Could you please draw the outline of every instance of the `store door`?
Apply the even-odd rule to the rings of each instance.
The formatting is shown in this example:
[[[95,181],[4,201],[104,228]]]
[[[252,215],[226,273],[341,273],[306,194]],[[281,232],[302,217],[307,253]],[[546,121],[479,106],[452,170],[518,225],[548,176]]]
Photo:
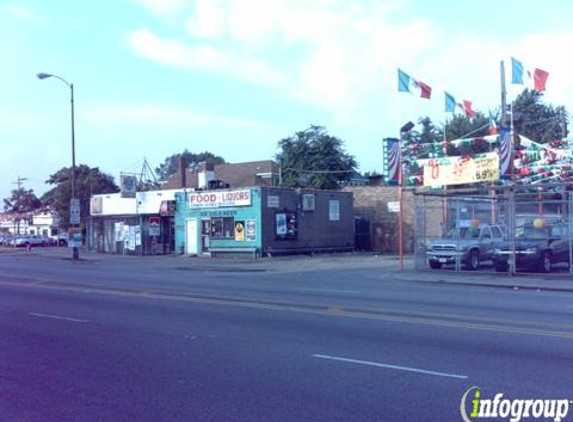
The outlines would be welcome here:
[[[210,241],[211,223],[210,219],[203,219],[201,222],[201,248],[202,248],[201,252],[204,253],[209,253]]]
[[[197,230],[197,219],[190,219],[186,221],[186,253],[195,255],[198,253]]]

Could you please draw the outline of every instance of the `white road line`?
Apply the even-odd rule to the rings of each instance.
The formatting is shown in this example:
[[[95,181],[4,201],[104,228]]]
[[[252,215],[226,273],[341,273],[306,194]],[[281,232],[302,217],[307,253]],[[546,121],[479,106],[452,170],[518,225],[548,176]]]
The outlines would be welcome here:
[[[313,291],[318,292],[323,292],[342,293],[357,294],[361,294],[361,291],[353,290],[342,290],[328,289],[308,288],[297,288],[297,290]]]
[[[424,374],[437,376],[454,378],[461,379],[467,379],[469,376],[462,375],[452,374],[433,371],[415,368],[394,365],[368,361],[345,358],[327,355],[317,354],[311,355],[316,358],[333,360],[338,361],[357,364],[379,367],[383,368],[400,370]]]
[[[87,323],[90,321],[79,319],[73,318],[54,315],[45,314],[35,313],[30,312],[29,315],[44,318],[49,318],[53,319],[64,320],[72,322],[83,323]]]

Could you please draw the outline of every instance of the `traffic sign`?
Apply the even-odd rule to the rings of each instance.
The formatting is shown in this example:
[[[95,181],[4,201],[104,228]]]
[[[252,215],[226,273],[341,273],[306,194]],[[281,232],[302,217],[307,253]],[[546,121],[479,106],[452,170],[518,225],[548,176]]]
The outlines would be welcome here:
[[[71,200],[70,198],[70,224],[73,225],[79,225],[80,223],[80,200],[76,198],[72,198]]]

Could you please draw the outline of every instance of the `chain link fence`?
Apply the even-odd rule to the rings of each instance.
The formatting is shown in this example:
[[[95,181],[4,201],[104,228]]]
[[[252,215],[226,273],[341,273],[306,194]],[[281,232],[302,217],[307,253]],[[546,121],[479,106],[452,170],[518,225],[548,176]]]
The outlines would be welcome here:
[[[515,274],[533,272],[561,274],[569,276],[573,275],[573,229],[572,224],[573,184],[553,184],[540,187],[531,186],[493,187],[474,189],[446,189],[438,190],[420,189],[415,192],[415,267],[420,270],[486,271]]]

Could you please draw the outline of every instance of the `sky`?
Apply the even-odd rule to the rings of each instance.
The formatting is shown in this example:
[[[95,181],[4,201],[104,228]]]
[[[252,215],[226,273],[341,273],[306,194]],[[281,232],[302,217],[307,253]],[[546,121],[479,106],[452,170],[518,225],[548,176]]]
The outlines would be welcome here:
[[[446,120],[443,91],[474,103],[474,108],[485,113],[500,108],[500,61],[510,68],[510,57],[518,58],[528,68],[542,68],[550,73],[544,101],[573,110],[573,53],[572,0],[517,1],[399,0],[42,0],[0,1],[0,144],[0,199],[9,197],[17,179],[24,177],[23,186],[40,196],[51,187],[43,182],[56,171],[71,164],[70,88],[57,78],[37,79],[39,71],[57,75],[74,85],[76,163],[96,167],[118,179],[121,172],[140,172],[145,158],[154,169],[167,157],[187,149],[193,152],[209,151],[233,162],[273,159],[279,141],[313,125],[325,126],[330,134],[343,140],[347,152],[356,157],[361,171],[382,170],[382,138],[396,136],[401,125],[427,115],[440,125]],[[397,67],[433,88],[430,101],[397,91]],[[523,87],[509,85],[508,98],[513,100]]]

